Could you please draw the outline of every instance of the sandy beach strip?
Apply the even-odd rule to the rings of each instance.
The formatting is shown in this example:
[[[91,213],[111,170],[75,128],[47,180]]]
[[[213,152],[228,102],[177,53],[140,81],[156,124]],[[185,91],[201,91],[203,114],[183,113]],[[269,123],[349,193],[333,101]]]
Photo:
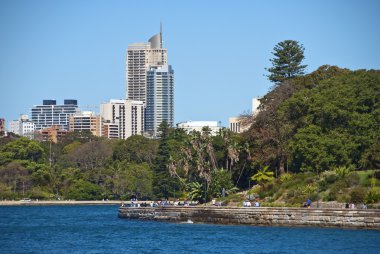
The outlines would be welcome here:
[[[0,201],[0,206],[34,206],[55,205],[120,205],[122,201],[113,201],[115,200],[107,201],[101,201],[103,200],[97,201],[76,201],[66,200],[60,201],[56,200],[48,201],[38,201],[32,200],[34,201]]]

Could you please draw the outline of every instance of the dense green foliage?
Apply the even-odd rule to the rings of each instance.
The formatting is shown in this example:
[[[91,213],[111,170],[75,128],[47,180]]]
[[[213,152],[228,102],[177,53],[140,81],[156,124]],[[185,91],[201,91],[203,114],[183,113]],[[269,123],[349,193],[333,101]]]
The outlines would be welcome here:
[[[94,137],[89,133],[70,133],[57,145],[13,136],[0,138],[0,199],[18,199],[24,197],[43,199],[59,198],[64,199],[128,199],[134,197],[141,199],[160,199],[179,198],[207,202],[214,198],[231,200],[235,192],[253,186],[250,192],[265,201],[299,206],[307,197],[328,201],[375,203],[379,201],[379,184],[380,152],[380,72],[373,70],[352,71],[332,66],[322,66],[317,70],[307,75],[279,82],[261,101],[260,110],[257,115],[248,117],[251,127],[242,135],[223,129],[216,135],[212,135],[209,128],[187,134],[184,130],[169,128],[165,122],[160,127],[160,139],[150,139],[140,136],[133,136],[125,140],[110,140]]]

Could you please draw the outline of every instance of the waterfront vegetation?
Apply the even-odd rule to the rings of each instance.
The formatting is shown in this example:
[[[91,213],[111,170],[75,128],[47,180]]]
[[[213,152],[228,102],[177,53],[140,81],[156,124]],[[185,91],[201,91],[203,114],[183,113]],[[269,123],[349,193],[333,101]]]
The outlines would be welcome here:
[[[26,197],[37,199],[72,199],[81,200],[106,199],[154,198],[191,199],[202,202],[217,198],[231,203],[245,199],[248,194],[268,204],[299,206],[309,197],[313,200],[364,203],[375,203],[379,201],[380,153],[380,72],[373,70],[352,71],[332,66],[323,66],[314,72],[276,85],[261,101],[260,112],[255,116],[243,115],[242,120],[252,125],[245,133],[237,134],[223,128],[217,136],[212,136],[209,129],[188,134],[180,129],[169,128],[165,123],[160,126],[161,135],[160,139],[149,139],[142,136],[133,136],[125,140],[109,140],[92,136],[88,133],[70,133],[59,143],[41,142],[11,135],[0,139],[0,199],[19,199]]]
[[[67,199],[84,200],[107,199],[188,199],[207,202],[215,198],[231,204],[240,202],[249,196],[262,201],[267,205],[299,206],[308,198],[315,200],[376,204],[380,197],[380,70],[361,70],[353,71],[335,66],[324,65],[308,75],[303,74],[306,65],[301,65],[303,58],[303,46],[294,41],[286,41],[275,46],[269,77],[274,83],[272,89],[261,99],[258,114],[247,113],[240,116],[241,126],[247,126],[247,130],[240,134],[222,128],[216,136],[206,127],[200,132],[187,133],[181,129],[170,128],[164,121],[159,128],[160,135],[159,139],[151,139],[138,135],[122,140],[109,140],[93,136],[87,132],[68,133],[59,143],[41,142],[11,135],[0,139],[0,199],[20,199],[26,197],[37,199]]]

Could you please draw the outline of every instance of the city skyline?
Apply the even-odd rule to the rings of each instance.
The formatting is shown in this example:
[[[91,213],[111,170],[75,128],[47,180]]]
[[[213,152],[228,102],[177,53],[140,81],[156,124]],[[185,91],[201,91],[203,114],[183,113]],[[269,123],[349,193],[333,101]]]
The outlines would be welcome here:
[[[377,14],[380,9],[378,1],[322,1],[305,3],[297,1],[269,1],[264,3],[256,1],[214,2],[193,1],[188,3],[164,1],[165,4],[155,5],[153,0],[142,3],[115,1],[107,3],[100,1],[76,1],[59,2],[41,1],[25,2],[1,1],[0,6],[0,32],[2,36],[0,51],[1,58],[0,65],[0,118],[5,118],[7,122],[18,119],[20,114],[28,114],[33,105],[37,105],[44,99],[54,99],[61,101],[66,98],[78,99],[79,105],[98,105],[111,99],[125,99],[125,55],[128,45],[135,42],[144,42],[159,30],[160,21],[163,21],[164,47],[170,50],[169,63],[175,67],[176,74],[175,105],[175,123],[191,120],[211,120],[220,121],[227,127],[228,119],[250,109],[252,98],[265,95],[272,85],[265,77],[265,68],[270,66],[271,53],[275,44],[286,39],[298,40],[305,48],[305,63],[309,66],[306,72],[311,72],[325,63],[351,69],[380,69],[379,35],[376,31],[380,18]]]

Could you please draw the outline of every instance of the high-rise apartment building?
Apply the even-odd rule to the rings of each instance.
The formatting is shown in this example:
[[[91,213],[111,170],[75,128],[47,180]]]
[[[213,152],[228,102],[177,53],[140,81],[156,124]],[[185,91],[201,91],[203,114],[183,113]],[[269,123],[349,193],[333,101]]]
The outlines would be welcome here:
[[[35,129],[38,130],[48,128],[54,125],[59,127],[64,130],[69,130],[69,120],[70,116],[75,114],[77,112],[78,108],[77,104],[77,100],[65,99],[63,105],[57,105],[55,100],[43,100],[43,105],[37,105],[31,108],[31,121],[35,123]]]
[[[174,72],[170,65],[162,65],[158,66],[150,66],[147,72],[147,101],[146,105],[145,126],[145,131],[151,136],[155,137],[158,135],[157,130],[160,124],[165,121],[169,126],[173,126],[174,122]]]
[[[146,91],[147,87],[146,78],[146,71],[150,65],[167,65],[167,50],[162,47],[162,32],[151,37],[147,43],[139,43],[131,44],[128,46],[126,58],[126,82],[127,98],[131,100],[142,101],[146,104],[146,98],[147,94]]]
[[[100,107],[100,114],[102,121],[103,128],[102,132],[106,137],[111,138],[115,138],[126,139],[133,135],[142,135],[144,128],[144,122],[145,106],[142,101],[122,100],[110,100],[110,102],[101,104]]]
[[[81,111],[83,112],[78,112],[74,115],[71,115],[69,121],[69,131],[89,131],[95,136],[101,136],[101,123],[100,116],[97,116],[94,112],[90,111]]]
[[[173,126],[174,118],[174,72],[169,64],[167,64],[167,49],[163,48],[162,37],[162,29],[159,33],[151,37],[147,43],[136,43],[128,46],[126,58],[126,75],[127,97],[129,100],[142,101],[147,107],[145,119],[145,132],[152,136],[156,136],[158,126],[164,121],[168,122],[169,126]]]

